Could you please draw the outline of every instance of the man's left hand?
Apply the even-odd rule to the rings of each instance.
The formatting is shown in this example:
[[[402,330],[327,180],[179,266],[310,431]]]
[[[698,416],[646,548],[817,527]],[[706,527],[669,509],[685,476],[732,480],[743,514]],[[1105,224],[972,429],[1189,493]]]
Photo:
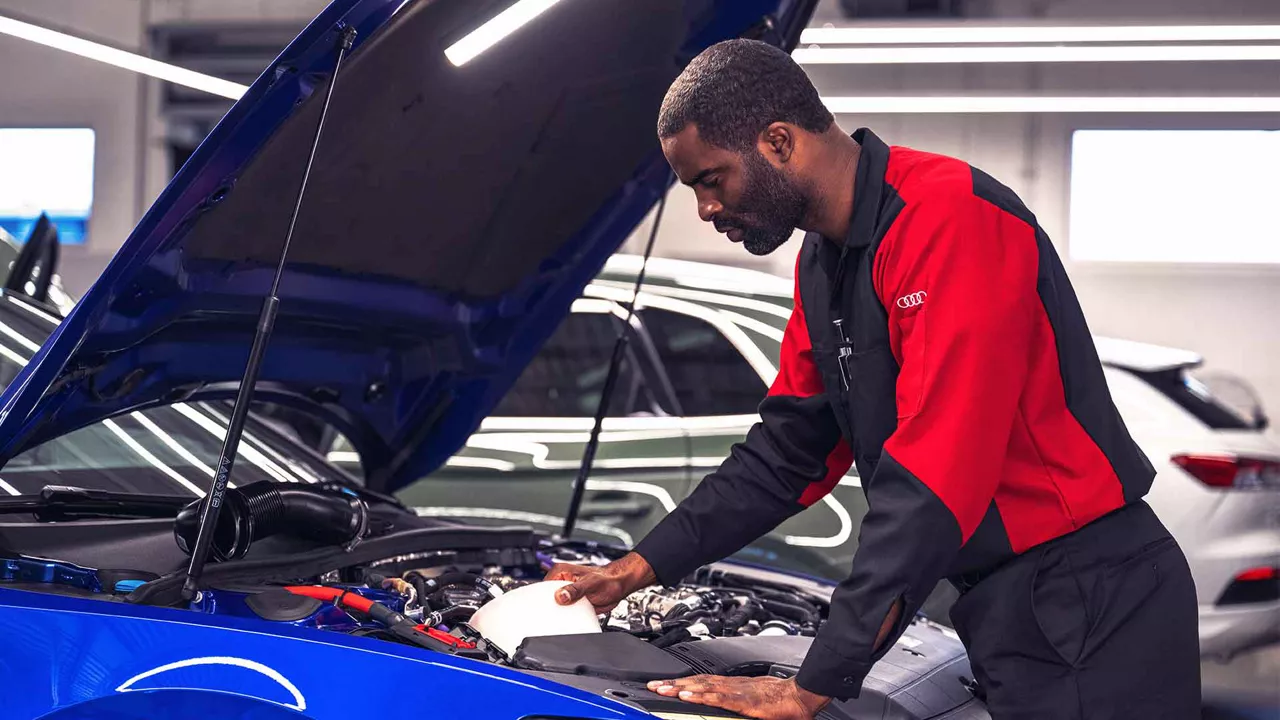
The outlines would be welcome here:
[[[663,696],[676,697],[687,702],[717,707],[760,720],[813,720],[818,711],[830,702],[830,698],[812,693],[799,687],[793,680],[768,677],[727,677],[707,675],[699,675],[675,680],[655,681],[648,683],[648,689]]]

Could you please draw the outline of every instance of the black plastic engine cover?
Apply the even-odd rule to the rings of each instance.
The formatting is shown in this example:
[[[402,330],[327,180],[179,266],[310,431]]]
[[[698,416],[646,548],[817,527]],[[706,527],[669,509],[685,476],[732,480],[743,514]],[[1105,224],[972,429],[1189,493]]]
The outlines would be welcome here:
[[[605,632],[600,634],[591,634],[533,637],[526,639],[517,650],[513,662],[517,667],[528,670],[591,676],[608,679],[642,682],[681,677],[693,674],[693,669],[676,657],[628,633],[618,632]]]
[[[819,715],[817,720],[991,720],[985,706],[965,687],[972,675],[962,645],[950,632],[931,624],[915,622],[890,652],[872,668],[858,699],[830,703]],[[667,649],[694,672],[728,675],[770,675],[788,677],[795,673],[813,641],[809,638],[786,636],[706,639],[679,644]],[[568,669],[559,672],[526,670],[532,674],[619,701],[649,712],[683,713],[710,717],[733,716],[729,713],[703,706],[694,706],[647,691],[643,680],[607,678],[580,674],[570,675]],[[639,648],[630,644],[610,660],[613,666],[628,664],[627,657]]]
[[[830,704],[825,715],[832,718],[883,718],[887,720],[913,720],[939,717],[975,700],[968,687],[973,676],[962,645],[945,630],[932,624],[914,623],[889,652],[874,666],[865,681],[859,698]],[[796,673],[812,642],[812,638],[789,636],[718,638],[678,644],[667,649],[699,672],[723,675],[770,675],[788,678]],[[984,711],[977,715],[964,714],[960,717],[986,717]]]

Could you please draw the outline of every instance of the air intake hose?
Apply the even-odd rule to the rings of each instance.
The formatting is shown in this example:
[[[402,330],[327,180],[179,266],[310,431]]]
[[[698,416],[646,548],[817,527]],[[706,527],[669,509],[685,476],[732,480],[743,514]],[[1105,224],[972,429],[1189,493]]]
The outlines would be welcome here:
[[[252,542],[275,534],[287,534],[323,543],[354,545],[364,534],[368,525],[368,513],[364,502],[340,485],[288,485],[267,481],[260,481],[242,487],[227,489],[211,545],[214,558],[219,561],[240,558],[246,554]],[[203,498],[186,505],[177,516],[174,529],[177,542],[183,552],[190,554],[195,544],[199,527]]]

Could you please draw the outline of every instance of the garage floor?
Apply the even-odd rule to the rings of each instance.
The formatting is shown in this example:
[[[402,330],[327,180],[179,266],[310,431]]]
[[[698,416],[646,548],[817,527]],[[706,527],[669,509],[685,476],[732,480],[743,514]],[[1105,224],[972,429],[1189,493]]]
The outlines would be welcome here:
[[[1207,662],[1202,665],[1202,683],[1205,702],[1204,720],[1280,720],[1280,646],[1272,646],[1239,657],[1227,664]]]

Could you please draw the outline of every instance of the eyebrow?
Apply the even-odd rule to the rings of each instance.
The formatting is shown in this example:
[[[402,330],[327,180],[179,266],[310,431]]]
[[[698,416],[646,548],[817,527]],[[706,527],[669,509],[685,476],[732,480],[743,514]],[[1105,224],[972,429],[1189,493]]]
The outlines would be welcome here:
[[[692,187],[700,183],[709,175],[720,170],[720,166],[714,168],[710,168],[703,170],[689,180],[682,183],[688,186]]]

